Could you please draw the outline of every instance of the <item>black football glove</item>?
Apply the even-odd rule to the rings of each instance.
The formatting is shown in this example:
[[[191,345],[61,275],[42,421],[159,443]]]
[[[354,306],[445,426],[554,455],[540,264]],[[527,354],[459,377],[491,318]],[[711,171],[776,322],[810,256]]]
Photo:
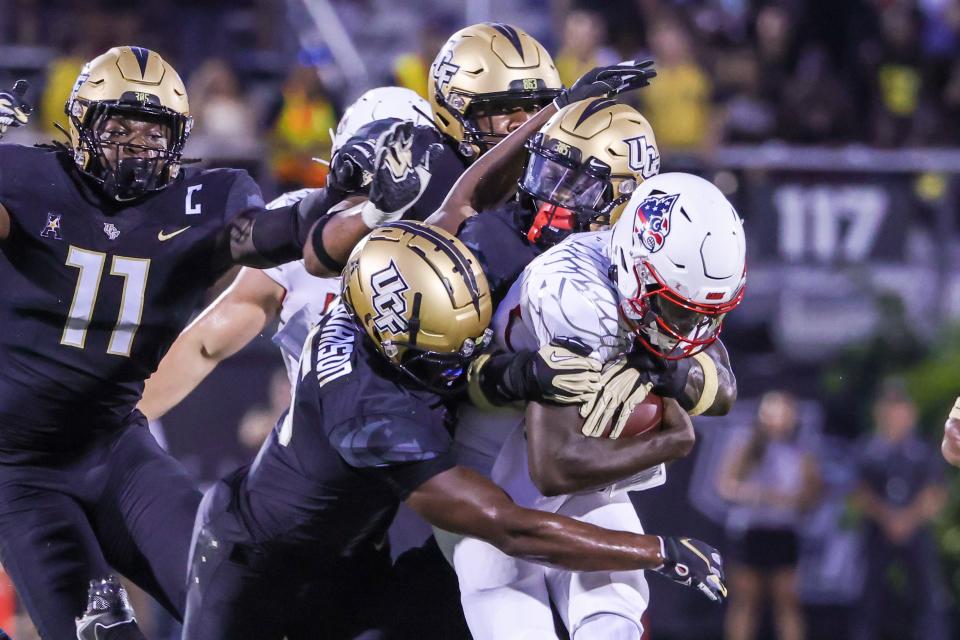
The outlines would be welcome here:
[[[376,140],[356,136],[349,139],[332,157],[327,182],[328,187],[342,192],[346,194],[351,194],[366,191],[373,179],[376,148]]]
[[[439,132],[433,127],[415,125],[410,122],[398,122],[383,133],[377,141],[373,177],[369,193],[369,200],[361,211],[361,216],[368,227],[373,228],[383,223],[399,220],[407,210],[414,206],[426,190],[430,180],[434,164],[442,153],[442,144]]]
[[[685,358],[678,360],[667,360],[659,357],[644,349],[640,349],[626,356],[630,366],[644,373],[648,381],[652,384],[651,391],[662,397],[679,398],[684,391],[692,362],[692,358]]]
[[[25,94],[29,87],[29,83],[25,80],[17,80],[10,92],[0,92],[0,138],[5,133],[8,127],[16,127],[25,125],[32,110],[31,106],[24,101]]]
[[[471,398],[479,407],[488,404],[503,405],[519,401],[526,402],[532,401],[559,404],[575,404],[595,395],[599,391],[601,364],[594,359],[579,354],[584,351],[579,346],[560,340],[535,351],[525,350],[514,353],[485,354],[473,362],[468,373]]]
[[[623,62],[617,65],[602,67],[596,67],[582,76],[568,89],[563,90],[554,100],[555,105],[559,110],[572,103],[591,98],[604,96],[610,97],[647,86],[652,78],[656,76],[656,72],[653,68],[654,60],[645,60],[640,62],[630,61]]]
[[[503,384],[506,392],[517,400],[545,402],[556,404],[577,404],[595,395],[600,389],[601,375],[601,363],[593,358],[582,356],[567,347],[571,345],[554,342],[535,351],[519,352],[504,376]]]
[[[696,588],[711,600],[719,602],[726,598],[727,594],[721,556],[715,548],[699,540],[683,537],[661,537],[661,553],[665,563],[655,571],[685,586]]]

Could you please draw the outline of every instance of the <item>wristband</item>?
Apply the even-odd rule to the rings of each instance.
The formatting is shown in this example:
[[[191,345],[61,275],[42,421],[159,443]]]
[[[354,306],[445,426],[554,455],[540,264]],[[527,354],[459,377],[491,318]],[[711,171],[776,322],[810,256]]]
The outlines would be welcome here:
[[[323,231],[326,225],[330,220],[332,216],[323,216],[318,220],[311,237],[311,245],[318,260],[329,270],[336,273],[341,273],[346,265],[339,262],[329,255],[324,246],[323,241]]]
[[[712,406],[716,398],[719,386],[718,374],[716,366],[713,360],[708,354],[701,352],[692,357],[700,364],[703,374],[703,386],[700,398],[694,407],[687,412],[691,416],[696,416],[702,414]]]
[[[948,418],[953,419],[960,420],[960,396],[956,400],[954,405],[950,412]]]

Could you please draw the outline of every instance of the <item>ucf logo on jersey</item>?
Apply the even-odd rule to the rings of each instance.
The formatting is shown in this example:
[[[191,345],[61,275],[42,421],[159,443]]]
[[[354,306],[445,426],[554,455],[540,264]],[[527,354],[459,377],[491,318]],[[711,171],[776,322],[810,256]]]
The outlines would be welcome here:
[[[407,331],[407,322],[404,316],[407,310],[407,303],[403,294],[410,289],[400,274],[394,261],[392,259],[387,268],[375,273],[371,276],[372,298],[372,306],[377,314],[374,318],[374,325],[379,332],[384,333],[398,334]]]

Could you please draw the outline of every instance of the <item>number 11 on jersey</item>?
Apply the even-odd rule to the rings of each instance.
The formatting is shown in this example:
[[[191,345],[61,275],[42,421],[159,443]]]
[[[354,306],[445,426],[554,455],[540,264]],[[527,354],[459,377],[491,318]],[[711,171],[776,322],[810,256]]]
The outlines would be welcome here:
[[[81,349],[85,347],[85,340],[96,302],[106,260],[107,254],[70,246],[66,262],[67,266],[79,269],[78,279],[60,344]],[[131,351],[133,339],[141,321],[147,280],[150,264],[149,259],[112,256],[110,275],[125,278],[118,318],[106,351],[111,354],[128,357]]]

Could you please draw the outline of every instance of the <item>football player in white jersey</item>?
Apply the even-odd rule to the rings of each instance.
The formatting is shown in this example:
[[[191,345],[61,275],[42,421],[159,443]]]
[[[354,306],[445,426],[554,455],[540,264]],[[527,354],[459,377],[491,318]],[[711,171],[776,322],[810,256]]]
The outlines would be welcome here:
[[[291,385],[294,384],[298,358],[310,327],[327,309],[340,292],[339,277],[319,278],[308,275],[301,260],[265,270],[243,268],[229,288],[196,319],[177,339],[147,384],[138,408],[151,420],[158,419],[188,395],[221,361],[239,351],[278,316],[280,323],[273,341],[281,348]],[[390,118],[422,124],[429,123],[430,105],[413,91],[398,87],[380,87],[366,92],[347,109],[334,134],[332,150],[334,155],[367,124]],[[303,189],[283,194],[266,206],[271,209],[291,205],[316,190]]]
[[[692,430],[676,415],[685,413],[675,398],[664,397],[664,430],[652,436],[612,439],[601,435],[612,420],[612,436],[618,435],[634,406],[653,388],[666,396],[677,379],[684,384],[672,391],[692,414],[722,411],[716,399],[732,381],[719,381],[718,369],[730,372],[726,354],[716,340],[724,317],[742,298],[745,279],[745,246],[742,223],[734,208],[712,184],[693,175],[670,173],[651,178],[638,187],[612,229],[575,235],[532,261],[495,313],[494,325],[502,348],[529,349],[559,341],[578,345],[605,364],[603,390],[597,399],[576,410],[532,403],[512,416],[513,429],[494,461],[490,475],[518,504],[571,516],[593,524],[639,532],[643,529],[626,492],[661,485],[665,480],[664,462],[687,454],[693,445]],[[639,640],[645,631],[641,620],[650,596],[643,573],[574,573],[510,559],[483,542],[438,533],[438,539],[457,569],[465,615],[475,638],[555,638],[550,603],[556,607],[573,640]],[[461,417],[458,430],[470,434],[472,419],[489,430],[498,418],[468,413]],[[476,439],[466,442],[475,462],[483,463]],[[473,388],[483,397],[482,380]]]

